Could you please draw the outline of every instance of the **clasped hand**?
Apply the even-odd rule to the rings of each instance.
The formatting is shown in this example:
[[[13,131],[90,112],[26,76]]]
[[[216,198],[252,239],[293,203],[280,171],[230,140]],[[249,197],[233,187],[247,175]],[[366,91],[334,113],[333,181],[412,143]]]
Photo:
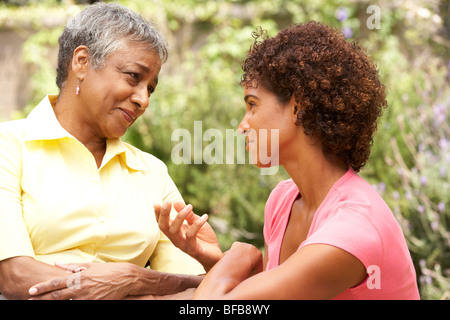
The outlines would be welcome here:
[[[130,293],[127,289],[128,285],[132,280],[129,275],[131,274],[130,265],[126,263],[88,263],[72,264],[68,265],[56,263],[55,266],[66,270],[68,273],[68,277],[57,278],[40,283],[30,288],[29,293],[33,300],[61,300],[84,299],[88,300],[95,299],[123,299]]]
[[[178,213],[174,219],[171,219],[170,214],[172,206],[172,202],[167,202],[162,205],[155,205],[154,209],[160,230],[171,240],[174,245],[197,260],[202,264],[206,271],[209,271],[214,265],[223,255],[218,242],[216,234],[207,222],[208,218],[207,214],[199,216],[194,213],[192,205],[186,205],[181,202],[174,202],[173,207]]]

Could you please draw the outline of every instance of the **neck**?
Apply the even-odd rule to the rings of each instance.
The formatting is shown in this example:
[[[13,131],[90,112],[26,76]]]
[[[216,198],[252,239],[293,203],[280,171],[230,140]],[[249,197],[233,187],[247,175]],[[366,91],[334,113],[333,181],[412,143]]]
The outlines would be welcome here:
[[[72,99],[67,99],[64,94],[61,94],[58,99],[54,107],[55,115],[62,127],[79,141],[91,152],[95,159],[98,167],[100,167],[103,157],[106,151],[106,138],[98,138],[82,118],[79,112],[82,108],[75,103]]]
[[[342,162],[328,160],[323,154],[321,148],[312,147],[308,150],[297,148],[297,154],[283,165],[289,175],[297,186],[306,209],[310,212],[315,212],[323,201],[331,188],[348,170],[348,166]]]

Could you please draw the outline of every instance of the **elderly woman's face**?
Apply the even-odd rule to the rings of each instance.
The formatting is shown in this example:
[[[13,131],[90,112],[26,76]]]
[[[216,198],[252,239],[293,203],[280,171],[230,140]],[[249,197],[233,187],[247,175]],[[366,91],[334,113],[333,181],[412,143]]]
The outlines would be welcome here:
[[[161,67],[161,62],[157,52],[149,51],[145,45],[130,42],[125,48],[107,57],[104,67],[96,70],[90,67],[82,84],[82,93],[80,93],[86,113],[86,122],[95,135],[100,138],[120,138],[138,117],[142,115],[148,106],[150,96],[156,88]]]

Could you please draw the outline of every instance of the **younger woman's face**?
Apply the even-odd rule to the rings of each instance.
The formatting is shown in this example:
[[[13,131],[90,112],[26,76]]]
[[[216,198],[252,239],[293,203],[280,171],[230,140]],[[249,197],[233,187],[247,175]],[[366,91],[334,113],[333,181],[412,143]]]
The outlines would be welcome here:
[[[259,167],[268,167],[280,164],[285,153],[284,150],[289,148],[293,140],[294,136],[293,128],[295,126],[292,120],[291,107],[280,103],[275,94],[272,93],[260,85],[244,89],[244,98],[246,106],[246,113],[238,128],[241,132],[246,132],[247,149],[250,153],[253,164]]]

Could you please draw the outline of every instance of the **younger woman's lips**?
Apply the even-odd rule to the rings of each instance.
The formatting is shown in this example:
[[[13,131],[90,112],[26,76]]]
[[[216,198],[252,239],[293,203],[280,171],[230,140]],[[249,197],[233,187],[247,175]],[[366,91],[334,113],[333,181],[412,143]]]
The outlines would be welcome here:
[[[248,152],[250,147],[253,143],[253,140],[247,140],[246,149]]]

